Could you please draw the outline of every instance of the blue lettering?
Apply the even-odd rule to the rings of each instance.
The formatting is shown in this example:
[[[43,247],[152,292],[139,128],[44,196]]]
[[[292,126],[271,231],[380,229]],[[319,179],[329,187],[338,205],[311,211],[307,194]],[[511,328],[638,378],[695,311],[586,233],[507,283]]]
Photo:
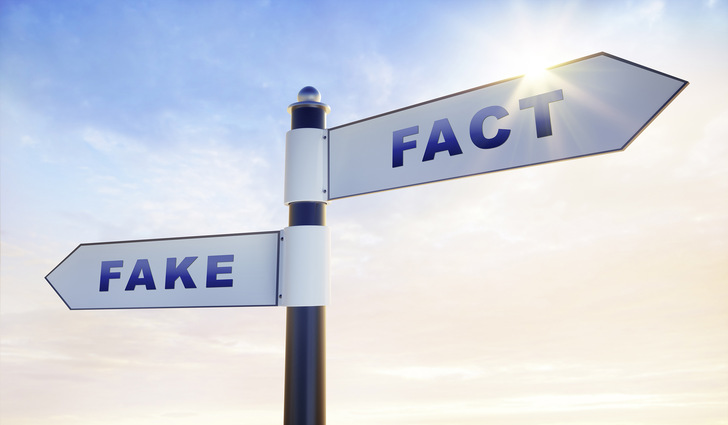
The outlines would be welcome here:
[[[133,291],[137,285],[144,285],[147,290],[154,290],[156,289],[148,259],[140,259],[137,260],[133,269],[131,275],[125,288],[125,291]]]
[[[109,290],[109,279],[116,279],[120,278],[120,271],[112,272],[110,268],[117,268],[123,266],[123,260],[116,260],[114,261],[102,261],[101,265],[100,280],[100,292],[105,292]]]
[[[510,129],[499,129],[494,137],[490,138],[485,137],[483,129],[485,119],[492,116],[499,120],[508,115],[507,110],[500,106],[489,106],[478,111],[471,120],[469,131],[472,142],[479,148],[484,149],[489,149],[498,147],[506,142],[510,134]]]
[[[416,148],[416,140],[413,140],[405,142],[403,138],[413,135],[418,134],[419,130],[419,125],[399,130],[393,132],[393,145],[392,168],[403,166],[403,154],[405,150]]]
[[[220,255],[216,256],[209,256],[208,261],[206,287],[233,287],[233,279],[218,279],[217,274],[227,274],[232,273],[232,266],[219,266],[218,264],[222,262],[233,262],[234,256],[232,255]]]
[[[192,278],[189,273],[188,268],[198,257],[194,257],[185,257],[179,265],[175,265],[176,261],[176,258],[168,258],[166,265],[165,289],[174,289],[176,280],[180,278],[185,288],[197,288]]]
[[[447,151],[451,156],[461,154],[463,153],[459,145],[448,119],[446,118],[435,121],[430,135],[422,161],[428,161],[433,160],[436,152]],[[441,134],[445,140],[441,143],[439,143]]]
[[[521,110],[533,107],[534,109],[537,138],[552,136],[552,130],[549,105],[550,103],[563,100],[563,90],[559,89],[554,91],[526,98],[519,100],[519,105]]]

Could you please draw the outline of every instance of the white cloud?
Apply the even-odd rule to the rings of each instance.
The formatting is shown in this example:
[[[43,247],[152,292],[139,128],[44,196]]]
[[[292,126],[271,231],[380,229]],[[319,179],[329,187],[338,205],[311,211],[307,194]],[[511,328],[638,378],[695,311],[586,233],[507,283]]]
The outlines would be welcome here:
[[[640,17],[646,20],[651,24],[653,24],[657,21],[662,18],[665,6],[664,1],[660,0],[647,0],[637,7],[637,12]]]
[[[138,142],[126,136],[94,128],[87,128],[82,131],[82,140],[90,146],[101,153],[107,155],[125,155],[135,154],[140,155],[144,153],[146,149]]]
[[[408,379],[417,380],[436,380],[449,379],[466,380],[478,378],[483,374],[480,368],[473,367],[453,366],[404,366],[404,367],[384,369],[376,369],[375,373]]]

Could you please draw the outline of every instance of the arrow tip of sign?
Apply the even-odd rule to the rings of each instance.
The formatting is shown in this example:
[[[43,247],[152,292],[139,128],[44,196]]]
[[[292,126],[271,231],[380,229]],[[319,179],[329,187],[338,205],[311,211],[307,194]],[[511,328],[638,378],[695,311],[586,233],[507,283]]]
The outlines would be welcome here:
[[[46,281],[52,288],[56,293],[62,300],[69,310],[73,310],[73,309],[66,300],[61,294],[51,280],[50,277],[53,272],[52,270],[45,278]]]

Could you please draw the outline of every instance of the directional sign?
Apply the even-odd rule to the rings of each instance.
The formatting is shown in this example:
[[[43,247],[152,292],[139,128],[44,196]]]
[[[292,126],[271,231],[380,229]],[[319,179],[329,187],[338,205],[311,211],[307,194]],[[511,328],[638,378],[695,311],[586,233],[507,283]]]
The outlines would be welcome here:
[[[71,309],[154,308],[177,307],[267,306],[277,305],[280,231],[256,233],[85,244],[80,245],[45,278]]]
[[[605,53],[599,53],[550,68],[539,75],[512,78],[330,129],[329,134],[329,169],[328,198],[333,199],[561,160],[622,150],[685,88],[688,82]]]

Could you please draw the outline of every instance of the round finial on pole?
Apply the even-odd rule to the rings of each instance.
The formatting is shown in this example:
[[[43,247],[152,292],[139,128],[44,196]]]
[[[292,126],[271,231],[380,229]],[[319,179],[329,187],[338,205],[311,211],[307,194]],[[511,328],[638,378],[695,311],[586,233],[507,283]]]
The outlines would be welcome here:
[[[321,95],[319,91],[315,88],[311,86],[306,86],[299,91],[297,98],[299,102],[309,101],[316,102],[321,102]]]

